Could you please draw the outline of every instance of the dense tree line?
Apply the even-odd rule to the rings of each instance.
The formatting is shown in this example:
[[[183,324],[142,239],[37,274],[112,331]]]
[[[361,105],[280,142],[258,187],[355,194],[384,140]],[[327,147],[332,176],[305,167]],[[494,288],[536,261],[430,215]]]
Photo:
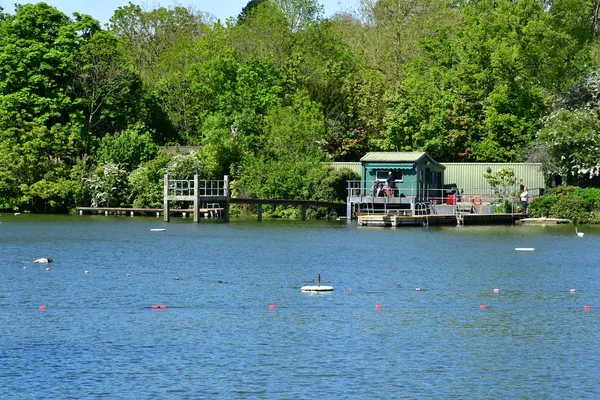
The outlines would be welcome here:
[[[367,151],[427,151],[438,161],[542,161],[549,173],[562,175],[571,184],[600,174],[600,98],[597,45],[597,4],[590,0],[485,0],[450,2],[439,0],[362,0],[359,9],[324,19],[322,6],[315,0],[251,0],[235,18],[220,22],[207,13],[181,7],[146,9],[132,3],[117,9],[105,27],[88,15],[68,16],[45,3],[17,5],[13,13],[0,9],[0,208],[39,211],[66,211],[77,204],[157,206],[162,202],[162,175],[167,171],[180,178],[190,177],[198,166],[204,178],[218,178],[231,173],[237,193],[245,196],[328,199],[344,198],[344,181],[352,175],[322,166],[325,161],[356,161]],[[196,145],[198,153],[173,156],[163,152],[164,145]]]

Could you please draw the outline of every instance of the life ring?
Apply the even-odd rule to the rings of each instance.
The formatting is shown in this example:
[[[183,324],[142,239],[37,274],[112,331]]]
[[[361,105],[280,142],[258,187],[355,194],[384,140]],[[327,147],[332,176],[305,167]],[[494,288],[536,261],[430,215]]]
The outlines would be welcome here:
[[[480,206],[482,205],[482,201],[480,197],[481,196],[473,196],[471,201],[474,206]]]

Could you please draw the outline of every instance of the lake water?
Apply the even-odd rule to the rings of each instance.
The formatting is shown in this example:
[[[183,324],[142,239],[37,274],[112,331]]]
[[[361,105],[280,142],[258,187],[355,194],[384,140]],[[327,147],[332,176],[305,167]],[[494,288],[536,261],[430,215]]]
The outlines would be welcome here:
[[[20,399],[137,398],[229,399],[234,398],[283,399],[335,398],[396,399],[598,399],[600,391],[597,375],[600,364],[600,228],[583,226],[584,238],[577,238],[573,226],[530,227],[518,226],[418,228],[365,228],[343,222],[235,221],[226,223],[175,219],[167,224],[156,218],[85,216],[16,216],[4,213],[0,218],[0,372],[0,398]],[[322,285],[334,286],[334,292],[323,294],[300,293],[302,285],[316,285],[320,273]],[[52,257],[55,263],[47,265],[31,263],[39,257]],[[535,252],[514,251],[518,247],[534,247]],[[151,228],[166,228],[165,232],[150,232]],[[166,309],[152,309],[152,305],[167,305]]]

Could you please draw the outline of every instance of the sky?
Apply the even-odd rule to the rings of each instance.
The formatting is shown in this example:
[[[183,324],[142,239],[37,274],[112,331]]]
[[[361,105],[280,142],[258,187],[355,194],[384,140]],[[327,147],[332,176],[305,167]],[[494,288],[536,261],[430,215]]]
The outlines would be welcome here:
[[[218,18],[223,22],[230,17],[238,15],[249,0],[182,0],[178,1],[168,0],[162,0],[158,1],[150,0],[131,0],[132,3],[140,5],[145,9],[153,9],[161,6],[167,8],[179,5],[185,7],[191,7],[197,11],[208,12]],[[55,7],[70,17],[74,11],[84,14],[89,14],[103,24],[107,23],[117,8],[128,4],[130,0],[104,0],[100,1],[88,0],[45,0],[44,2]],[[324,6],[325,17],[329,17],[338,12],[349,9],[351,4],[357,3],[357,0],[321,0],[318,2]],[[14,4],[37,3],[40,1],[12,0],[0,0],[0,7],[4,8],[4,13],[14,14]]]

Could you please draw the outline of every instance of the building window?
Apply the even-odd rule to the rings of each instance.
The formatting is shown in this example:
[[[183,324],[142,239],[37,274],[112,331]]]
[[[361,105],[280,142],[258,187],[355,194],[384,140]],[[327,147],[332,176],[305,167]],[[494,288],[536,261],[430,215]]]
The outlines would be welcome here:
[[[386,182],[387,180],[388,174],[390,170],[377,170],[376,173],[376,179],[377,181]],[[398,169],[393,169],[395,170],[391,170],[393,176],[394,176],[396,182],[401,182],[403,181],[403,177],[402,170]]]

